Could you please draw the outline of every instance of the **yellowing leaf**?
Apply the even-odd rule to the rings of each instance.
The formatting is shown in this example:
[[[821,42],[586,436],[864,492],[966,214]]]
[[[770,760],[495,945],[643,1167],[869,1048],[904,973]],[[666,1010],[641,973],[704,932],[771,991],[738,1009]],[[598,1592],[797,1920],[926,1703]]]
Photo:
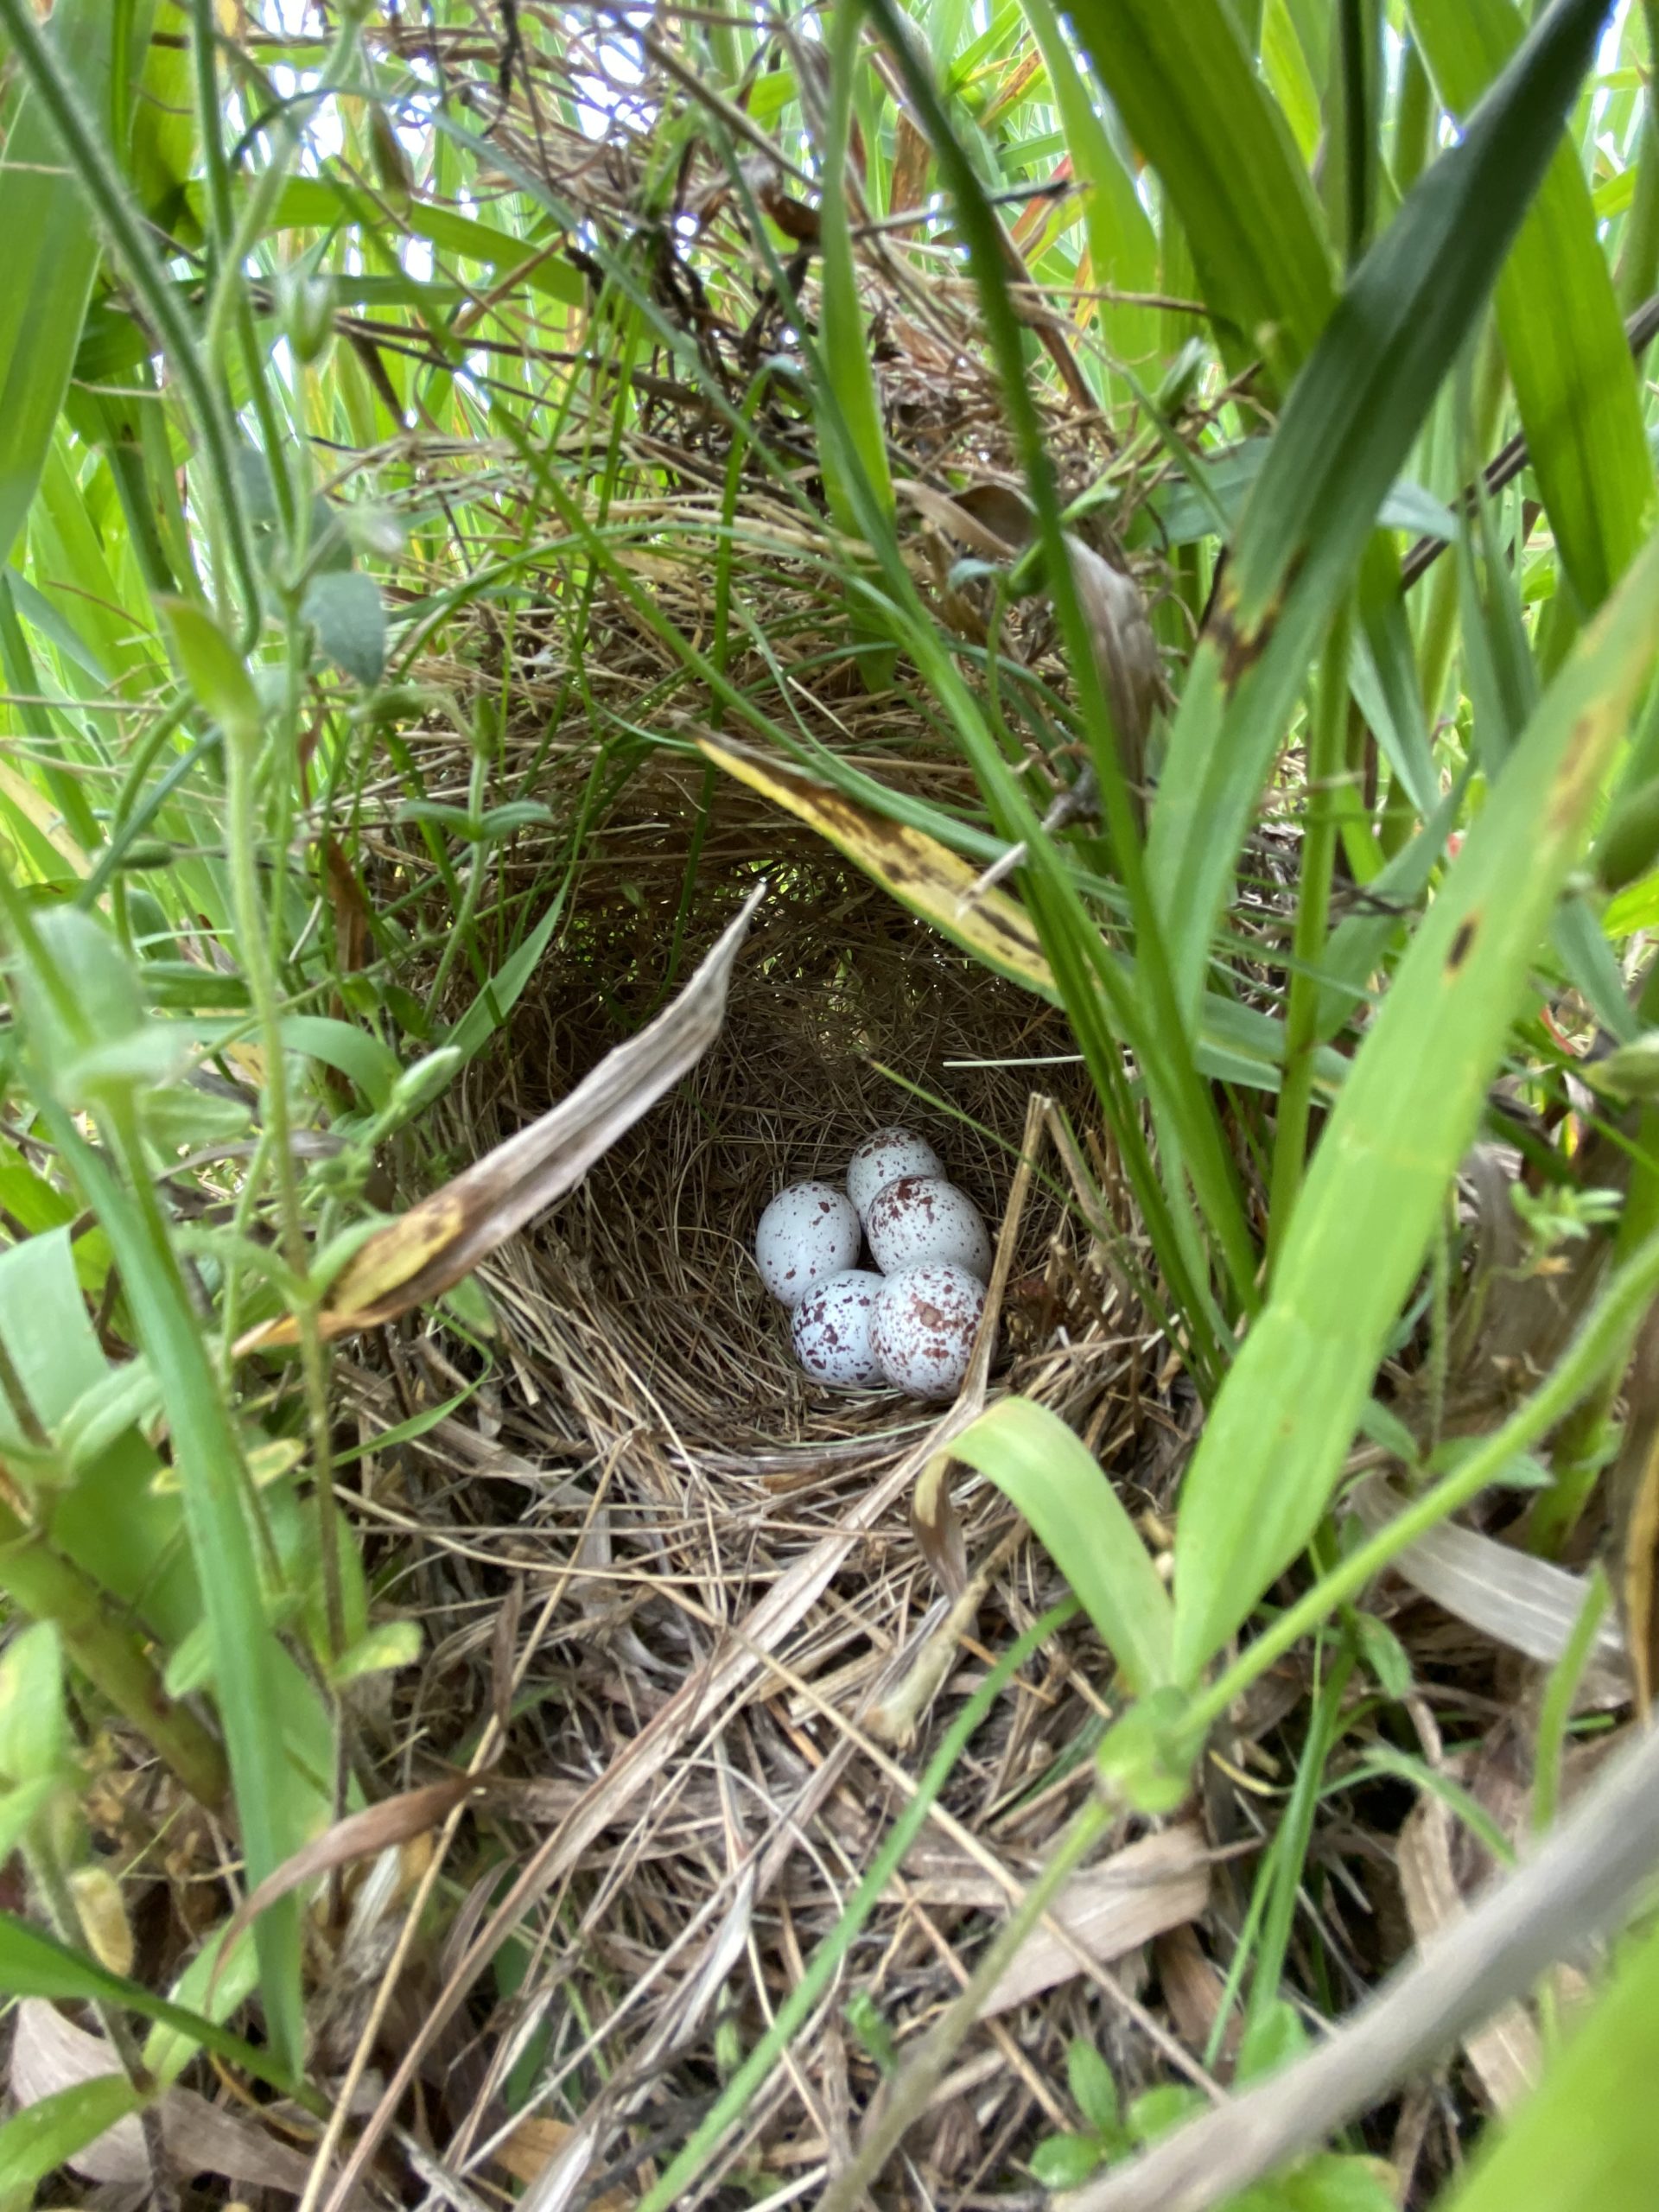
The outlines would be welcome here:
[[[887,818],[800,772],[731,742],[704,736],[697,741],[706,757],[809,825],[911,912],[992,968],[1051,1001],[1058,1001],[1056,982],[1027,913],[1017,901],[995,887],[976,893],[980,870],[922,831]]]

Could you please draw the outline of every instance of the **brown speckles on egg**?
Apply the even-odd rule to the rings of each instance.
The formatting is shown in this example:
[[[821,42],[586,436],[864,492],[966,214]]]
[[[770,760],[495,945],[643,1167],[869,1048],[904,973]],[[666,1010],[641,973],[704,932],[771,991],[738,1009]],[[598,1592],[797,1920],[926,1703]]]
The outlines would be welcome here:
[[[943,1161],[925,1141],[906,1128],[893,1126],[878,1130],[857,1147],[849,1165],[847,1190],[861,1217],[865,1217],[876,1194],[889,1182],[905,1176],[940,1177],[944,1173]]]
[[[791,1333],[798,1359],[811,1379],[836,1388],[855,1389],[880,1384],[885,1376],[872,1344],[872,1320],[880,1298],[886,1287],[881,1277],[869,1271],[848,1269],[810,1288],[794,1310]]]
[[[886,1282],[872,1325],[872,1344],[886,1375],[895,1386],[917,1397],[937,1401],[953,1398],[965,1376],[985,1302],[983,1287],[967,1269],[951,1263],[937,1263],[894,1274]]]
[[[961,1268],[983,1282],[991,1270],[991,1244],[985,1225],[971,1199],[955,1185],[938,1177],[906,1175],[882,1186],[871,1202],[865,1222],[872,1254],[882,1272],[891,1276],[914,1268],[944,1264]]]

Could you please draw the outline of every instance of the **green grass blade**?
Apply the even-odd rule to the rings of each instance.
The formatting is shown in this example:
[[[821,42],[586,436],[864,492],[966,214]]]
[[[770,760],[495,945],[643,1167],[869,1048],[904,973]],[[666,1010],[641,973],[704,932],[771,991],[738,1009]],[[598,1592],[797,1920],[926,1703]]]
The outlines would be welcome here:
[[[1076,177],[1086,188],[1085,218],[1093,284],[1129,293],[1154,294],[1160,283],[1158,239],[1130,175],[1119,157],[1071,54],[1052,0],[1020,0],[1024,13],[1036,39],[1063,126]],[[1126,302],[1102,301],[1099,321],[1111,356],[1143,376],[1152,376],[1160,343],[1157,310]]]
[[[1570,143],[1560,143],[1502,271],[1495,296],[1498,325],[1535,473],[1564,569],[1585,612],[1597,607],[1633,556],[1650,522],[1655,499],[1655,467],[1643,423],[1641,394],[1580,156]],[[1510,0],[1412,0],[1412,24],[1443,102],[1459,117],[1469,111],[1522,41],[1524,21]]]
[[[1027,1399],[1007,1398],[976,1420],[951,1445],[951,1454],[987,1475],[1028,1521],[1067,1580],[1133,1688],[1141,1695],[1166,1685],[1170,1679],[1173,1619],[1169,1599],[1139,1534],[1108,1477],[1075,1433],[1052,1411]]]
[[[0,2127],[0,2192],[32,2191],[33,2186],[128,2115],[140,2109],[143,2100],[122,2075],[117,2073],[86,2080],[39,2098]]]
[[[215,1692],[224,1722],[249,1882],[257,1883],[290,1856],[302,1840],[302,1810],[309,1796],[287,1763],[279,1684],[283,1656],[268,1623],[244,1494],[248,1481],[239,1440],[202,1341],[152,1192],[124,1189],[60,1108],[44,1107],[43,1117],[106,1230],[137,1317],[141,1342],[162,1387],[213,1649]],[[264,1913],[255,1931],[268,2025],[279,2064],[296,2070],[303,2043],[298,1899],[289,1897]]]
[[[1225,353],[1236,365],[1265,355],[1281,390],[1325,324],[1336,293],[1332,265],[1320,214],[1287,124],[1253,67],[1231,11],[1218,0],[1087,1],[1071,10],[1075,28],[1096,75],[1112,96],[1135,142],[1155,168],[1190,245],[1203,294]]]
[[[295,2079],[273,2064],[271,2055],[202,2015],[158,1996],[63,1944],[45,1931],[0,1910],[0,1990],[13,1997],[38,1997],[54,2000],[109,2004],[166,2026],[259,2080],[293,2093]]]
[[[1524,2204],[1528,2212],[1647,2212],[1659,2167],[1659,2106],[1643,2089],[1659,2068],[1659,1929],[1650,1928],[1626,1949],[1612,1978],[1531,2098],[1491,2134],[1465,2182],[1437,2201],[1441,2212],[1506,2212]]]
[[[862,11],[850,5],[836,10],[831,46],[833,76],[820,221],[823,276],[821,315],[822,358],[855,462],[863,474],[868,494],[885,518],[892,518],[894,500],[883,425],[858,289],[845,181],[855,72],[858,65]],[[822,447],[825,486],[837,526],[852,535],[860,534],[857,515],[844,483],[839,442],[831,437]]]
[[[1531,966],[1632,706],[1652,666],[1659,617],[1659,542],[1652,542],[1545,697],[1408,954],[1351,1071],[1307,1173],[1266,1309],[1254,1325],[1219,1395],[1184,1486],[1177,1535],[1175,1664],[1180,1680],[1193,1680],[1317,1527],[1368,1393],[1387,1333],[1418,1269],[1450,1179],[1474,1133]]]
[[[1457,145],[1428,170],[1355,275],[1290,397],[1242,521],[1210,630],[1198,652],[1173,732],[1151,829],[1148,852],[1185,1005],[1193,1003],[1249,816],[1268,775],[1319,638],[1362,555],[1369,531],[1450,365],[1473,324],[1555,146],[1562,116],[1592,54],[1605,0],[1562,0],[1530,36]]]

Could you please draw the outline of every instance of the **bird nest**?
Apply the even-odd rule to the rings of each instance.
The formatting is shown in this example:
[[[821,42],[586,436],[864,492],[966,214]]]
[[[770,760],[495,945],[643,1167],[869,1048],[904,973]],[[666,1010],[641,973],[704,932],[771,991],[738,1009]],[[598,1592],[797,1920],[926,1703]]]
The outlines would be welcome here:
[[[659,1497],[692,1482],[745,1490],[871,1474],[915,1445],[938,1413],[887,1391],[842,1393],[811,1382],[794,1361],[785,1314],[763,1290],[751,1259],[754,1223],[777,1189],[807,1177],[840,1183],[855,1146],[877,1128],[899,1121],[925,1135],[1003,1240],[994,1385],[1040,1391],[1082,1426],[1114,1382],[1130,1319],[1118,1306],[1100,1230],[1109,1225],[1110,1165],[1096,1148],[1088,1086],[1064,1019],[1042,1001],[960,953],[815,837],[733,784],[705,785],[700,767],[671,753],[630,786],[627,808],[592,836],[570,890],[566,919],[473,1111],[470,1142],[492,1141],[544,1111],[664,1003],[761,878],[768,887],[734,976],[721,1035],[692,1072],[602,1157],[576,1191],[529,1233],[493,1280],[503,1313],[569,1436]]]
[[[982,1667],[1065,1592],[1063,1578],[996,1490],[963,1472],[938,1542],[916,1541],[915,1480],[963,1415],[885,1393],[833,1394],[808,1382],[750,1257],[755,1219],[779,1184],[815,1174],[839,1180],[860,1138],[899,1119],[925,1134],[1001,1236],[993,1294],[998,1348],[980,1386],[1041,1398],[1118,1465],[1137,1508],[1158,1479],[1140,1446],[1168,1404],[1141,1363],[1165,1357],[1117,1279],[1128,1221],[1064,1022],[1045,1002],[961,956],[796,823],[667,749],[638,770],[607,818],[587,826],[557,933],[508,1027],[466,1080],[454,1136],[480,1151],[545,1110],[669,1000],[762,877],[769,886],[736,963],[719,1039],[543,1219],[511,1242],[482,1270],[501,1332],[494,1372],[474,1407],[423,1427],[365,1507],[416,1540],[385,1575],[420,1603],[432,1650],[397,1732],[409,1746],[471,1742],[482,1709],[500,1716],[491,1796],[521,1872],[501,1913],[538,1962],[514,2001],[472,2017],[485,2052],[447,2121],[457,2170],[526,2154],[505,2070],[535,2038],[538,2110],[579,2116],[587,2185],[634,2171],[645,2144],[705,2099],[724,2017],[751,2038],[842,1911],[848,1878],[905,1802],[899,1754],[958,1714]],[[931,2019],[1043,1859],[1079,1789],[1108,1663],[1084,1624],[1051,1636],[1033,1679],[998,1701],[941,1796],[938,1828],[874,1914],[861,1955],[753,2102],[723,2164],[775,2180],[823,2156],[822,2112],[867,2105],[880,2073],[835,2024],[855,1982],[905,2039]],[[955,2202],[1065,2115],[1050,2089],[1076,2032],[1115,2050],[1127,2083],[1153,2079],[1156,2054],[1119,2048],[1128,2021],[1103,1970],[1065,1954],[987,2020],[971,2084],[924,2130],[923,2167]],[[1134,1844],[1104,1957],[1120,1955],[1202,1908],[1205,1854],[1192,1827]],[[385,1385],[357,1370],[359,1401],[390,1419]],[[397,1355],[455,1358],[429,1335]]]

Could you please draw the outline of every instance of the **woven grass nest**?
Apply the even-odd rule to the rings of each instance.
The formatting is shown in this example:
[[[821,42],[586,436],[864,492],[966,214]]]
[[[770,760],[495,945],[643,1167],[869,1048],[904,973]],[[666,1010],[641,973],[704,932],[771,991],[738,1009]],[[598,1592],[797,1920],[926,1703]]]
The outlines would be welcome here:
[[[603,1158],[576,1192],[524,1239],[512,1270],[513,1323],[536,1344],[538,1371],[596,1452],[670,1486],[689,1476],[739,1485],[874,1470],[912,1445],[938,1414],[889,1392],[833,1393],[809,1382],[791,1352],[787,1318],[762,1289],[751,1260],[754,1222],[777,1189],[808,1176],[841,1183],[854,1146],[875,1128],[899,1120],[926,1135],[996,1231],[1014,1184],[1032,1096],[1048,1096],[1089,1142],[1089,1088],[1061,1016],[956,950],[817,839],[734,785],[715,784],[706,818],[701,770],[671,757],[631,787],[627,809],[595,836],[574,888],[568,922],[513,1026],[479,1135],[490,1142],[555,1103],[609,1048],[633,1033],[689,973],[761,875],[770,887],[734,974],[723,1034],[694,1072]],[[995,1378],[1057,1400],[1080,1426],[1112,1375],[1098,1348],[1122,1327],[1109,1319],[1110,1285],[1053,1155],[1039,1161],[1013,1238]],[[680,907],[694,836],[698,846],[677,943],[664,925]]]
[[[525,1791],[524,1834],[508,1846],[550,1904],[525,1924],[538,1964],[512,2006],[476,2024],[495,2058],[457,2124],[474,2144],[501,2130],[500,2067],[534,2020],[550,2026],[545,2111],[582,2114],[595,2178],[629,2171],[630,2145],[706,2098],[720,2017],[734,2011],[752,2037],[837,1917],[858,1864],[906,1798],[868,1743],[890,1745],[908,1772],[982,1677],[982,1663],[1066,1593],[1063,1577],[994,1487],[958,1469],[951,1545],[973,1585],[964,1605],[912,1524],[912,1488],[942,1413],[892,1394],[834,1395],[808,1382],[750,1257],[754,1220],[780,1183],[816,1173],[839,1179],[860,1137],[899,1117],[931,1138],[995,1230],[1022,1179],[991,1385],[1041,1397],[1120,1465],[1138,1453],[1158,1394],[1104,1249],[1077,1206],[1051,1128],[1076,1132],[1077,1158],[1111,1204],[1110,1165],[1095,1152],[1088,1089],[1058,1015],[958,954],[806,831],[683,754],[652,760],[587,842],[563,928],[495,1053],[468,1078],[466,1143],[487,1146],[542,1111],[665,1000],[763,874],[771,886],[739,960],[718,1044],[551,1211],[483,1270],[506,1348],[486,1423],[440,1423],[404,1465],[394,1512],[420,1535],[410,1563],[434,1648],[401,1738],[438,1747],[474,1729],[480,1704],[516,1708],[497,1770],[510,1828],[513,1788]],[[823,2096],[862,2108],[880,2075],[837,2024],[852,1986],[867,1991],[901,2040],[936,2016],[1088,1783],[1088,1760],[1041,1787],[1095,1724],[1109,1661],[1077,1621],[1046,1646],[1040,1678],[1000,1699],[945,1787],[939,1815],[973,1850],[929,1832],[830,1995],[756,2101],[722,2164],[785,2178],[808,2157]],[[1116,2050],[1126,2083],[1155,2079],[1156,2050],[1128,2050],[1109,1975],[1067,1966],[984,2032],[974,2087],[917,2137],[923,2168],[954,2202],[1065,2118],[1052,2091],[1071,2035]],[[1190,1827],[1147,1842],[1179,1859],[1135,1867],[1156,1928],[1191,1916],[1205,1885]],[[677,956],[664,924],[690,882]],[[1028,1124],[1039,1130],[1034,1174],[1017,1172]],[[1053,1122],[1030,1115],[1033,1091],[1056,1101]]]
[[[514,2000],[471,2014],[487,2063],[447,2113],[452,2141],[486,2146],[505,2129],[502,2070],[538,2021],[548,2031],[540,2110],[582,2116],[588,2184],[629,2171],[639,2130],[677,2129],[708,2094],[722,2016],[757,2035],[810,1948],[835,1926],[861,1859],[906,1801],[901,1782],[983,1677],[982,1652],[1001,1649],[1066,1592],[1062,1575],[994,1487],[958,1468],[950,1535],[969,1592],[918,1540],[911,1513],[916,1473],[956,1414],[888,1394],[834,1395],[808,1382],[750,1257],[754,1220],[779,1183],[817,1173],[839,1179],[859,1138],[899,1117],[928,1135],[996,1230],[1022,1182],[990,1387],[1041,1397],[1129,1476],[1127,1495],[1144,1506],[1160,1485],[1140,1451],[1158,1405],[1156,1339],[1116,1288],[1110,1254],[1075,1201],[1061,1150],[1069,1141],[1099,1228],[1126,1226],[1064,1022],[1042,1001],[960,956],[804,830],[682,753],[652,756],[585,841],[562,928],[497,1046],[467,1077],[456,1140],[480,1150],[543,1111],[666,1000],[762,874],[770,886],[738,963],[719,1042],[550,1212],[481,1270],[502,1329],[494,1376],[474,1407],[426,1430],[366,1501],[377,1527],[408,1532],[397,1586],[426,1621],[431,1655],[394,1729],[406,1780],[475,1732],[480,1710],[510,1711],[493,1784],[536,1965]],[[932,1830],[721,2161],[779,2180],[808,2158],[823,2099],[866,2107],[880,2075],[837,2024],[852,1986],[868,1993],[901,2040],[936,2016],[1089,1782],[1065,1750],[1087,1742],[1110,1662],[1077,1620],[1048,1642],[1036,1679],[1001,1697],[945,1785],[938,1815],[971,1850]],[[1156,2050],[1128,2050],[1107,1972],[1069,1964],[983,2033],[974,2088],[918,2135],[918,2156],[953,2202],[1065,2119],[1052,2090],[1073,2034],[1116,2050],[1126,2083],[1155,2078]],[[1191,1828],[1147,1840],[1180,1863],[1135,1867],[1129,1895],[1151,1900],[1147,1936],[1196,1911],[1205,1884]],[[347,1383],[389,1420],[386,1385],[359,1367]],[[449,1356],[431,1336],[410,1349],[442,1364]],[[1029,1126],[1035,1173],[1018,1172]]]

